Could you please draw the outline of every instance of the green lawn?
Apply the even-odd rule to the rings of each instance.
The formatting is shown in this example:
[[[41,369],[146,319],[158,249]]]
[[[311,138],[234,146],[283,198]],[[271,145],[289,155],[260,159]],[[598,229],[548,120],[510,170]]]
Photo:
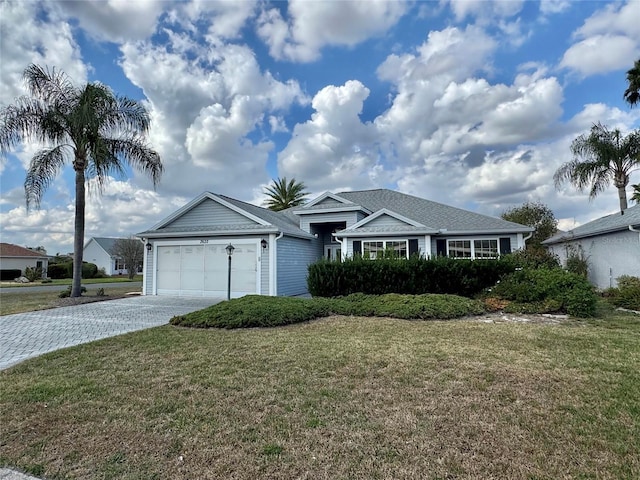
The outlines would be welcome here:
[[[640,317],[607,311],[604,318],[556,325],[462,321],[419,321],[350,317],[334,317],[272,329],[189,329],[167,326],[117,337],[45,355],[0,373],[0,464],[49,478],[160,479],[230,478],[241,479],[342,479],[491,478],[527,479],[592,478],[635,478],[640,468]]]

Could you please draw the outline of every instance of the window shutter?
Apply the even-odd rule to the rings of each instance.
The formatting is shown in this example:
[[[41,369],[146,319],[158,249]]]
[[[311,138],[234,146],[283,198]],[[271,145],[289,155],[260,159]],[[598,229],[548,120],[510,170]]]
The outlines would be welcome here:
[[[446,246],[446,240],[444,239],[437,239],[436,242],[436,252],[437,256],[445,256],[447,255]]]
[[[416,239],[409,239],[408,244],[409,242],[409,256],[414,256],[412,255],[418,254],[418,240]]]
[[[362,242],[360,241],[353,241],[353,254],[356,255],[360,255],[362,252]]]
[[[500,253],[501,255],[505,255],[511,253],[511,239],[508,237],[504,237],[499,239],[500,245]]]

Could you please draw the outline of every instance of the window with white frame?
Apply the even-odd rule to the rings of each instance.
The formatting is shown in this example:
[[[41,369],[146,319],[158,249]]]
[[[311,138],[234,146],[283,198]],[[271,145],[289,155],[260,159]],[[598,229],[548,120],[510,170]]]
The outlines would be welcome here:
[[[362,241],[362,252],[363,256],[371,259],[375,259],[384,254],[386,249],[393,251],[400,258],[408,258],[408,240],[387,240],[383,241]]]
[[[458,258],[481,258],[488,259],[497,258],[499,254],[498,241],[497,239],[480,239],[469,240],[447,240],[447,253],[449,257]]]
[[[115,270],[123,270],[125,269],[125,265],[124,260],[117,258],[115,260]]]

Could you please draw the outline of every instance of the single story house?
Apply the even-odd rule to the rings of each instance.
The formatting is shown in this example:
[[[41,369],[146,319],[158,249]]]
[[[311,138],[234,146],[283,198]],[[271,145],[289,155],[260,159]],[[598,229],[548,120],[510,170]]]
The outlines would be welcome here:
[[[115,243],[120,238],[100,237],[91,237],[85,244],[83,250],[83,261],[96,264],[99,269],[103,269],[107,275],[123,275],[127,274],[127,268],[122,258],[111,254],[112,249]]]
[[[406,256],[416,253],[424,256],[445,255],[462,258],[493,258],[523,247],[533,228],[386,189],[324,194],[302,206],[276,212],[222,195],[205,192],[148,230],[137,234],[145,244],[143,295],[160,295],[227,296],[228,256],[225,248],[230,244],[234,247],[231,266],[231,296],[236,297],[248,294],[292,296],[307,294],[306,278],[308,265],[323,257],[332,260],[343,258],[360,253],[374,257],[389,247]]]
[[[590,282],[598,288],[607,288],[617,286],[617,277],[624,275],[640,276],[640,204],[625,209],[623,213],[619,212],[599,218],[569,231],[557,234],[542,242],[552,252],[559,256],[562,263],[566,264],[567,257],[572,250],[581,249],[588,261]]]
[[[27,267],[38,268],[42,268],[42,275],[44,279],[47,273],[49,257],[45,254],[16,245],[7,243],[0,243],[0,269],[5,270],[13,269],[20,270],[23,276]]]

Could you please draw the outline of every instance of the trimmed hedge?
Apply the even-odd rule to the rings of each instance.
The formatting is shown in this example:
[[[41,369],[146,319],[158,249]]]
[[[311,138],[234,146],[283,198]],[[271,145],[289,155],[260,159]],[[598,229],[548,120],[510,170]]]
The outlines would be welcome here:
[[[514,271],[515,265],[510,257],[488,260],[467,260],[442,257],[426,259],[415,256],[408,259],[392,259],[386,258],[371,260],[357,256],[340,262],[321,260],[309,266],[307,280],[308,290],[313,296],[328,297],[345,296],[353,293],[378,294],[394,293],[407,294],[422,294],[426,293],[451,294],[470,297],[493,285],[506,274]]]
[[[355,294],[344,297],[336,298],[320,298],[306,299],[287,297],[269,297],[252,295],[219,303],[205,309],[172,318],[170,324],[198,328],[228,328],[270,327],[298,323],[333,314],[342,315],[391,317],[406,319],[446,319],[484,313],[484,308],[480,302],[452,295],[407,295],[391,294],[376,296],[361,294]]]
[[[53,264],[49,265],[47,272],[48,276],[53,279],[64,279],[73,277],[73,262],[65,262],[63,263]],[[83,262],[82,269],[82,278],[84,279],[95,278],[98,274],[98,266],[89,262]]]
[[[22,272],[20,269],[1,269],[0,272],[0,280],[5,281],[12,281],[17,278],[21,276]]]
[[[590,317],[595,315],[597,299],[593,286],[582,276],[559,269],[522,269],[507,276],[497,285],[492,289],[491,293],[499,298],[515,302],[509,306],[509,311],[525,313],[563,312],[576,317]]]

